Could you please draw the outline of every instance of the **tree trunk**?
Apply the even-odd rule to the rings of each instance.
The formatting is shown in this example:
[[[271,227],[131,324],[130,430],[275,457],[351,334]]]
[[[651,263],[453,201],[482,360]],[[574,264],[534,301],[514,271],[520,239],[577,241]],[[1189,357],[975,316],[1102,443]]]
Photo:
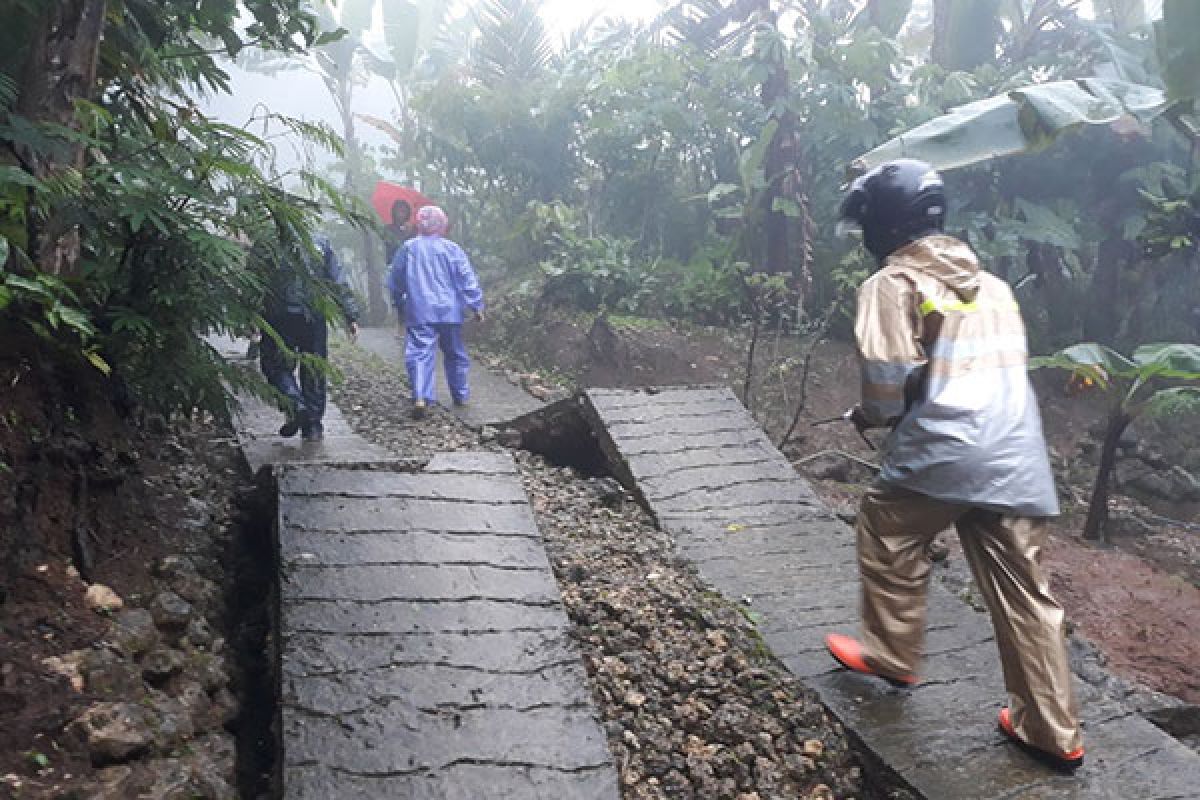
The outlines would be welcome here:
[[[1054,343],[1078,340],[1080,331],[1078,325],[1080,312],[1079,303],[1072,297],[1071,288],[1063,274],[1058,250],[1054,246],[1036,242],[1029,242],[1027,266],[1030,273],[1036,274],[1042,302],[1046,310],[1047,329],[1043,332]]]
[[[754,410],[754,402],[752,394],[754,377],[756,354],[763,321],[762,309],[755,305],[751,337],[749,342],[744,375],[742,403],[752,414]]]
[[[1120,294],[1120,274],[1131,249],[1123,239],[1109,238],[1099,245],[1084,316],[1083,339],[1113,346],[1120,327],[1122,304]]]
[[[1107,541],[1106,528],[1108,517],[1108,502],[1110,490],[1111,474],[1115,465],[1118,446],[1121,436],[1133,418],[1118,408],[1111,412],[1108,420],[1101,452],[1101,456],[1083,533],[1084,539]]]
[[[77,130],[79,126],[75,116],[75,101],[92,97],[95,88],[99,48],[104,27],[107,0],[47,0],[36,25],[18,94],[17,112],[35,122],[54,124]],[[35,238],[28,243],[42,270],[60,276],[73,275],[79,260],[79,231],[51,218],[33,226]],[[83,168],[84,148],[80,143],[60,142],[56,148],[37,152],[25,146],[18,146],[19,157],[37,178],[46,179],[63,170]]]
[[[931,51],[931,60],[948,70],[969,71],[985,63],[994,63],[1001,30],[999,20],[999,0],[934,0],[934,38]]]
[[[378,240],[368,231],[363,230],[364,265],[367,278],[368,300],[368,310],[367,317],[369,322],[374,325],[386,324],[388,311],[383,295],[383,282],[382,273],[389,265],[381,265]]]
[[[378,243],[368,230],[362,232],[361,255],[367,289],[367,321],[373,325],[385,324],[387,320],[387,308],[384,297],[382,269]],[[354,89],[349,85],[339,85],[335,94],[339,111],[342,118],[347,168],[345,183],[346,194],[360,197],[360,183],[362,176],[362,154],[357,138],[352,106]]]
[[[766,247],[764,271],[773,274],[791,272],[791,220],[784,212],[774,210],[775,199],[784,196],[785,186],[791,186],[791,175],[794,170],[794,121],[790,112],[775,113],[776,104],[788,94],[789,78],[785,61],[781,57],[770,65],[768,76],[760,89],[760,98],[764,107],[779,124],[768,147],[763,168],[767,184],[763,200],[766,223]],[[778,15],[765,0],[759,8],[763,25],[774,27],[778,24]]]
[[[899,33],[912,9],[913,0],[869,0],[867,10],[871,23],[887,36],[894,37]]]
[[[793,135],[790,115],[786,114],[778,119],[779,125],[769,146],[764,163],[765,176],[768,182],[763,202],[766,219],[766,252],[765,271],[774,274],[791,272],[791,221],[787,214],[774,208],[776,198],[783,197],[785,186],[790,184],[790,174],[795,169],[792,163]],[[785,67],[781,64],[773,69],[772,74],[763,87],[762,97],[764,105],[769,108],[786,92],[787,76]]]

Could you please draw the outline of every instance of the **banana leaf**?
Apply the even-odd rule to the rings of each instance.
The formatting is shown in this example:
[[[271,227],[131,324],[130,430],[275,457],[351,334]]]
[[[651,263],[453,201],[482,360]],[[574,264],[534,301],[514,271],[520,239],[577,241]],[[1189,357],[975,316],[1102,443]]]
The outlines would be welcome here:
[[[857,159],[852,166],[853,171],[867,170],[895,158],[917,158],[943,171],[1003,156],[1043,149],[1063,133],[1088,125],[1110,124],[1128,115],[1145,122],[1162,113],[1169,106],[1165,92],[1152,87],[1116,80],[1090,78],[1036,84],[961,106],[888,141]]]
[[[1186,343],[1157,343],[1140,346],[1133,354],[1133,360],[1139,367],[1142,374],[1195,381],[1200,379],[1200,346]]]
[[[1200,0],[1164,0],[1163,18],[1155,23],[1155,45],[1166,91],[1138,83],[1100,77],[1032,85],[960,107],[887,142],[856,160],[850,169],[853,173],[899,157],[920,158],[944,170],[976,163],[996,157],[1043,149],[1063,133],[1087,125],[1111,124],[1127,114],[1145,122],[1167,111],[1170,122],[1195,141],[1200,139],[1200,131],[1194,118],[1186,118],[1200,93]]]

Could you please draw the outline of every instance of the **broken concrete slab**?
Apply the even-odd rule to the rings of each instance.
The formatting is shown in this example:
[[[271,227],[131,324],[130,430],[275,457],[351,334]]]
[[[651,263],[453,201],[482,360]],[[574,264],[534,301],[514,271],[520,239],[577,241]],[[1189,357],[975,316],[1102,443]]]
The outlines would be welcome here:
[[[1073,778],[1057,776],[1005,741],[996,728],[996,713],[1006,699],[990,622],[938,584],[931,587],[923,683],[908,691],[841,669],[824,650],[824,634],[857,628],[857,570],[853,532],[820,504],[807,482],[793,470],[728,389],[592,390],[511,423],[523,433],[523,442],[554,458],[570,447],[593,441],[612,472],[676,538],[677,548],[717,590],[755,614],[765,642],[792,672],[807,681],[875,759],[928,798],[1200,798],[1200,756],[1137,714],[1120,712],[1081,683],[1087,763]]]
[[[282,797],[309,798],[336,784],[335,795],[371,798],[468,797],[484,774],[491,783],[483,797],[617,797],[616,778],[604,734],[598,723],[580,657],[568,638],[571,626],[511,457],[501,453],[437,455],[425,464],[363,470],[335,466],[285,467],[279,472],[279,531],[282,577],[280,604]]]

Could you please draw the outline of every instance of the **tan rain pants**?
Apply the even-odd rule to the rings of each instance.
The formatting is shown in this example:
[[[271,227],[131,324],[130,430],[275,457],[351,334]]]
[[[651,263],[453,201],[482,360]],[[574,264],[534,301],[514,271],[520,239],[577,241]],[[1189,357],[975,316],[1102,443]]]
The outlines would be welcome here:
[[[975,580],[989,609],[1000,654],[1014,728],[1023,741],[1053,753],[1070,753],[1082,744],[1066,649],[1063,611],[1050,594],[1048,584],[1038,565],[1048,531],[1043,519],[1017,517],[945,502],[906,490],[877,484],[864,496],[857,523],[858,554],[862,583],[863,642],[869,666],[889,675],[917,675],[924,640],[926,599],[931,563],[926,549],[938,532],[955,526]]]

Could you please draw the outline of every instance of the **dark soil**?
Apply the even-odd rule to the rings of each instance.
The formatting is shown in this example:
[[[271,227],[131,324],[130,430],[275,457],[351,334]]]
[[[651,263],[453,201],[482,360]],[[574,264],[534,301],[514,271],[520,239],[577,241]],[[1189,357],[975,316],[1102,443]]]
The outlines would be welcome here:
[[[84,599],[89,583],[111,588],[127,607],[148,607],[161,586],[154,573],[164,556],[197,552],[209,540],[184,523],[200,512],[219,523],[221,498],[230,498],[240,479],[226,432],[211,422],[180,420],[171,432],[160,420],[138,429],[118,413],[108,386],[86,376],[71,381],[31,370],[26,364],[0,361],[0,499],[0,726],[0,798],[89,797],[95,770],[84,744],[67,726],[89,706],[104,701],[151,703],[140,680],[127,691],[110,687],[91,689],[54,661],[75,651],[109,652],[112,628],[108,615],[90,609]],[[220,579],[217,550],[204,574]]]
[[[0,384],[6,388],[0,399],[0,706],[5,724],[0,725],[0,774],[30,775],[42,770],[39,755],[50,760],[55,770],[76,774],[89,768],[86,757],[62,738],[63,727],[94,699],[73,690],[66,678],[46,668],[45,659],[88,646],[103,635],[108,623],[84,605],[85,589],[73,550],[71,531],[79,525],[94,564],[92,577],[98,582],[141,585],[135,564],[155,554],[136,552],[147,544],[130,532],[138,530],[135,518],[111,528],[107,527],[130,501],[129,478],[155,470],[157,465],[141,455],[110,408],[102,406],[65,406],[59,376],[41,374],[22,361],[5,361],[0,364]],[[90,481],[86,511],[80,504],[80,476],[95,476],[119,463],[112,480]]]

